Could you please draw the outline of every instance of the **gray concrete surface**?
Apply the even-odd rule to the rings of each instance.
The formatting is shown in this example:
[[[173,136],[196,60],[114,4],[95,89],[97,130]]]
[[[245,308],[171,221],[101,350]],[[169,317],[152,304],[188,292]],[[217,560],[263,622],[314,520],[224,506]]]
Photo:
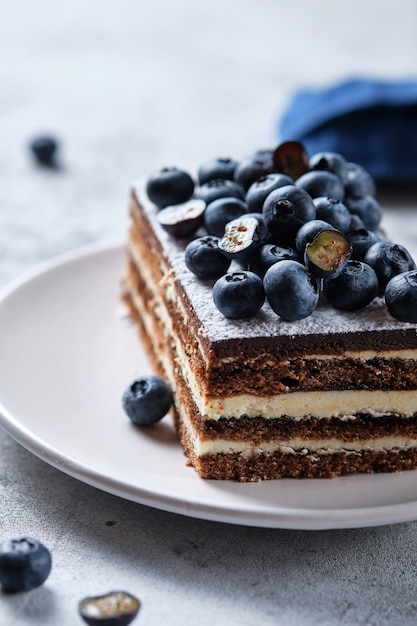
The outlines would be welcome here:
[[[277,121],[294,89],[307,85],[323,85],[353,75],[393,78],[415,76],[417,67],[417,7],[414,0],[355,0],[351,2],[260,0],[213,0],[209,3],[187,0],[92,0],[67,2],[17,0],[13,3],[0,2],[0,283],[2,287],[41,260],[89,242],[123,239],[126,227],[126,203],[129,181],[162,165],[173,164],[191,168],[203,158],[225,153],[240,157],[257,148],[274,143]],[[411,625],[417,622],[417,523],[365,529],[308,532],[260,529],[203,521],[158,511],[103,493],[55,470],[0,432],[0,537],[26,532],[44,541],[52,551],[55,566],[46,584],[36,591],[12,596],[0,593],[0,625],[78,625],[77,604],[82,596],[115,588],[127,588],[139,596],[144,606],[136,623],[146,625],[321,625]],[[48,131],[62,138],[61,170],[50,172],[35,167],[25,147],[32,136]],[[391,195],[386,200],[392,209],[391,220],[401,230],[412,214],[414,197]]]

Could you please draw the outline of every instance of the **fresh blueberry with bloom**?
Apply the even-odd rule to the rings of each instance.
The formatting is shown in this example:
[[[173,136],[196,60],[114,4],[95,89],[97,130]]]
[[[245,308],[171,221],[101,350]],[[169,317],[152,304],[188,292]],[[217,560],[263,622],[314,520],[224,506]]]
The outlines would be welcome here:
[[[375,270],[379,283],[379,296],[383,295],[387,284],[395,275],[415,269],[415,264],[413,259],[407,249],[403,246],[394,242],[380,241],[371,246],[367,251],[364,257],[364,262],[370,265]]]
[[[257,180],[265,176],[274,171],[274,166],[272,158],[272,153],[269,151],[258,151],[258,152],[240,161],[237,166],[234,173],[234,180],[237,182],[247,191],[252,184]]]
[[[417,270],[413,270],[398,274],[391,279],[388,283],[385,290],[385,301],[388,309],[392,316],[397,319],[404,322],[417,323]]]
[[[285,247],[274,244],[264,244],[250,257],[249,268],[260,276],[263,277],[268,269],[277,262],[284,260],[299,260],[299,256],[297,252],[294,248]]]
[[[319,291],[317,282],[308,271],[304,265],[294,260],[283,260],[271,266],[266,273],[264,277],[264,285],[266,297],[272,309],[283,319],[287,321],[294,321],[299,320],[308,316],[316,309],[319,299]]]
[[[346,205],[339,200],[333,199],[335,198],[325,196],[316,198],[313,201],[316,207],[316,218],[327,222],[333,226],[338,230],[345,233],[349,230],[351,222],[351,214]]]
[[[152,174],[148,179],[146,185],[146,191],[149,198],[152,202],[160,208],[166,207],[170,205],[178,204],[186,202],[191,198],[194,190],[194,182],[190,174],[184,170],[174,167],[165,167]]]
[[[293,184],[293,180],[287,175],[280,173],[271,173],[264,176],[254,182],[249,188],[246,194],[246,203],[247,201],[249,211],[254,212],[262,212],[263,205],[266,198],[272,191],[280,187]]]
[[[140,377],[136,379],[127,387],[122,396],[122,405],[125,412],[132,422],[140,426],[148,426],[159,421],[167,414],[173,403],[173,396],[171,388],[165,380],[158,376],[154,375]]]
[[[346,197],[345,202],[351,214],[358,215],[362,220],[366,228],[373,230],[377,229],[381,222],[383,211],[381,206],[374,196],[370,195],[364,195],[357,197]]]
[[[233,180],[234,172],[238,163],[238,162],[228,157],[220,157],[211,159],[202,163],[197,172],[197,177],[200,185],[204,184],[212,180]]]
[[[372,302],[377,295],[379,286],[377,277],[373,269],[368,265],[360,261],[354,260],[350,260],[339,274],[334,278],[324,282],[323,292],[329,302],[334,308],[342,310],[351,311],[359,310]]]
[[[309,169],[313,170],[326,171],[330,172],[339,177],[343,185],[347,182],[348,172],[346,159],[338,153],[329,151],[324,151],[312,155],[309,160]]]
[[[365,195],[369,195],[376,196],[376,187],[375,182],[371,175],[361,166],[355,163],[349,162],[346,164],[347,178],[345,185],[345,197],[357,197]]]
[[[206,208],[204,214],[204,225],[208,234],[221,238],[225,231],[226,224],[239,217],[247,213],[248,209],[246,203],[241,199],[229,197],[223,197],[209,203]]]
[[[254,316],[261,308],[265,299],[265,295],[262,280],[258,275],[250,271],[238,271],[228,273],[217,280],[213,287],[213,299],[215,304],[218,309],[226,318],[235,319],[240,319]]]
[[[222,198],[237,198],[243,201],[245,198],[245,191],[242,186],[233,180],[225,179],[213,179],[196,188],[194,193],[194,197],[204,200],[207,205],[216,200]]]
[[[294,244],[295,236],[300,227],[306,222],[315,218],[316,214],[316,208],[310,195],[303,189],[294,185],[287,185],[274,190],[267,197],[263,206],[263,213],[265,225],[271,234],[272,243],[277,243],[284,246],[291,246]]]
[[[0,547],[0,584],[5,592],[17,592],[30,590],[43,584],[46,580],[51,572],[52,562],[51,554],[47,547],[39,541],[29,536],[23,535],[9,538],[1,542]]]
[[[369,230],[364,226],[348,231],[348,237],[352,245],[352,259],[359,260],[363,260],[368,249],[375,243],[381,241],[381,239],[375,231]]]
[[[320,170],[312,170],[305,173],[295,181],[296,185],[306,190],[312,198],[326,196],[334,198],[336,200],[343,200],[345,195],[344,186],[339,177],[331,172]]]
[[[218,278],[228,271],[231,261],[220,250],[218,245],[219,241],[218,237],[207,235],[193,240],[185,247],[185,262],[189,270],[200,279],[211,279]]]

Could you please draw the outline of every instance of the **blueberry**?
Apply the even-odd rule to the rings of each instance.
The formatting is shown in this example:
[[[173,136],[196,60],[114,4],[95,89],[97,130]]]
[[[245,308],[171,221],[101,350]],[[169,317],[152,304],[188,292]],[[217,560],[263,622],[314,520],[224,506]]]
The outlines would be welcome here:
[[[364,257],[364,262],[370,265],[375,270],[379,283],[379,296],[383,295],[387,284],[395,275],[415,269],[415,264],[410,254],[404,246],[395,243],[384,241],[379,241],[371,246],[367,251]]]
[[[324,151],[324,152],[317,153],[310,157],[309,162],[309,169],[314,170],[327,171],[332,173],[339,177],[344,186],[347,181],[348,172],[346,159],[338,153],[334,152],[328,152]]]
[[[247,260],[260,245],[259,222],[255,217],[244,215],[226,224],[224,234],[219,243],[219,248],[224,255],[228,258],[241,261]]]
[[[193,234],[202,226],[204,218],[204,212],[206,205],[204,201],[199,199],[192,199],[187,202],[166,207],[159,211],[157,215],[157,220],[168,233],[175,237],[182,238],[187,237]]]
[[[339,275],[324,283],[323,291],[329,302],[332,306],[340,310],[353,311],[358,310],[368,305],[377,295],[379,286],[376,274],[370,266],[360,261],[350,260],[343,269]]]
[[[378,242],[381,240],[378,234],[374,231],[366,229],[364,225],[363,227],[358,227],[354,229],[349,231],[347,235],[352,245],[352,259],[357,260],[363,260],[367,251],[373,244]]]
[[[204,215],[204,223],[207,233],[221,238],[224,233],[226,224],[231,221],[243,215],[248,212],[247,206],[245,202],[237,198],[227,197],[215,200],[207,205]]]
[[[312,170],[304,174],[295,181],[295,184],[304,189],[314,198],[325,196],[334,198],[336,200],[343,200],[345,195],[344,186],[339,177],[329,171],[317,170]]]
[[[385,292],[385,301],[388,309],[392,316],[401,321],[415,323],[417,323],[417,270],[412,270],[395,275],[388,283]]]
[[[128,626],[138,614],[141,605],[139,601],[136,597],[129,593],[121,591],[113,591],[103,595],[84,598],[79,604],[79,613],[83,620],[90,626]]]
[[[316,218],[327,222],[333,226],[338,230],[345,233],[349,230],[351,222],[351,214],[346,205],[339,200],[337,200],[331,197],[318,197],[313,200],[316,207]]]
[[[124,392],[122,398],[122,406],[128,417],[136,424],[142,426],[147,426],[155,423],[160,420],[167,414],[173,403],[173,395],[170,386],[161,377],[154,375],[150,375],[135,379],[127,388]]]
[[[271,192],[267,197],[263,206],[263,215],[266,226],[272,236],[273,242],[286,246],[292,246],[298,229],[306,222],[316,217],[316,209],[312,199],[306,191],[294,185],[288,185],[277,189]]]
[[[30,149],[38,164],[47,167],[52,167],[56,166],[56,157],[59,145],[59,143],[57,139],[51,136],[42,136],[32,140],[30,144]]]
[[[316,281],[311,275],[303,264],[293,260],[283,260],[271,266],[265,274],[264,281],[265,295],[271,307],[277,315],[287,321],[295,321],[307,317],[316,309],[319,298],[319,289]]]
[[[146,191],[150,200],[160,208],[166,207],[170,205],[178,204],[186,202],[191,198],[194,190],[194,181],[188,172],[174,167],[170,168],[166,167],[152,174],[148,179],[146,186]]]
[[[346,165],[347,179],[345,185],[345,192],[346,196],[356,196],[369,195],[376,196],[376,185],[371,175],[362,167],[355,163],[347,163]]]
[[[272,158],[272,154],[268,151],[263,152],[259,151],[254,155],[246,158],[237,165],[234,175],[234,180],[237,182],[247,191],[254,182],[274,171],[274,166]]]
[[[226,318],[237,319],[252,317],[260,310],[264,302],[265,296],[262,279],[254,273],[250,271],[238,271],[226,274],[217,280],[213,287],[213,299],[216,306],[219,310]]]
[[[350,242],[344,234],[332,228],[323,230],[319,232],[311,243],[307,243],[304,255],[304,262],[308,270],[317,278],[327,279],[335,276],[340,273],[347,263],[351,256],[352,252],[352,246]]]
[[[220,251],[218,246],[219,238],[212,236],[204,236],[193,240],[185,247],[185,262],[189,270],[199,278],[203,279],[218,278],[227,272],[231,261]]]
[[[299,255],[303,257],[305,250],[307,244],[313,242],[316,237],[321,231],[326,230],[336,230],[332,225],[325,221],[318,219],[314,219],[307,222],[301,226],[297,233],[295,240],[295,247]]]
[[[374,196],[368,195],[363,195],[361,196],[349,196],[345,198],[345,203],[351,213],[359,216],[362,220],[366,228],[373,230],[377,229],[381,221],[383,212],[381,206]]]
[[[195,190],[194,197],[204,200],[208,204],[218,199],[227,197],[236,198],[241,200],[245,200],[245,191],[241,185],[234,181],[226,179],[214,179],[203,184]]]
[[[249,269],[254,272],[263,277],[268,269],[274,264],[283,260],[300,260],[296,250],[292,248],[280,246],[276,244],[264,244],[251,256],[249,264]]]
[[[202,164],[198,170],[197,176],[200,185],[208,182],[212,180],[233,180],[234,172],[238,163],[238,162],[230,158],[215,158],[209,160]]]
[[[50,574],[52,563],[50,551],[39,541],[29,536],[18,536],[4,540],[0,545],[0,582],[5,592],[16,592],[29,590],[37,587],[43,584]]]
[[[275,150],[273,156],[274,167],[277,172],[287,175],[293,180],[299,177],[307,171],[308,167],[308,157],[304,146],[301,142],[295,141],[287,141],[280,144]]]
[[[262,177],[253,183],[249,188],[246,195],[246,201],[248,205],[249,211],[256,212],[262,212],[262,208],[265,200],[271,191],[283,186],[293,184],[293,180],[289,176],[278,173],[272,173]]]
[[[250,212],[246,214],[245,213],[245,217],[251,217],[255,218],[258,222],[259,228],[258,235],[259,233],[260,243],[262,245],[268,243],[270,238],[270,234],[265,224],[262,212]]]

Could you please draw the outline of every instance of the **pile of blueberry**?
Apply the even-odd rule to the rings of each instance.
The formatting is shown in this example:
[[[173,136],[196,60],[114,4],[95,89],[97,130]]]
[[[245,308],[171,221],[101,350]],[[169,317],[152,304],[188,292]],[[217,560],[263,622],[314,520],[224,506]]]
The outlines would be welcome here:
[[[315,311],[321,292],[330,305],[340,310],[354,311],[365,307],[377,297],[383,297],[392,316],[402,321],[417,322],[417,268],[409,252],[401,245],[385,240],[380,228],[382,209],[377,199],[374,181],[362,167],[333,152],[323,152],[309,157],[301,142],[287,141],[272,150],[261,150],[241,161],[226,158],[213,159],[199,167],[197,184],[189,173],[177,168],[164,168],[149,177],[146,188],[149,199],[158,207],[157,221],[174,237],[188,240],[185,250],[185,264],[198,278],[214,280],[213,297],[215,304],[225,317],[234,319],[247,318],[257,314],[266,298],[271,307],[283,320],[292,321],[304,318]],[[237,262],[236,269],[230,271],[231,261]]]

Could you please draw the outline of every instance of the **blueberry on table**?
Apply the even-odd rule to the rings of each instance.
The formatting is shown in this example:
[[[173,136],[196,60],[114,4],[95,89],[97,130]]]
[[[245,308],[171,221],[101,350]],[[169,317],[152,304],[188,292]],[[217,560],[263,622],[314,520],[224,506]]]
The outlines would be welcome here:
[[[309,169],[314,170],[327,171],[332,173],[339,177],[343,184],[347,183],[348,171],[346,159],[339,153],[328,151],[324,151],[312,155],[309,160]]]
[[[194,194],[194,198],[199,198],[203,200],[208,204],[220,198],[237,198],[243,201],[245,198],[245,191],[242,186],[233,180],[225,179],[213,179],[196,188]]]
[[[262,280],[259,276],[252,272],[248,271],[238,271],[226,274],[217,280],[213,287],[213,299],[215,304],[218,309],[226,318],[233,319],[240,319],[254,316],[261,308],[265,299],[265,295]]]
[[[331,197],[325,196],[315,198],[313,201],[316,207],[316,218],[327,222],[336,228],[336,229],[346,233],[349,229],[351,224],[351,218],[352,216],[347,206],[342,202]]]
[[[54,167],[56,164],[56,157],[59,145],[59,143],[57,139],[51,136],[41,136],[32,140],[30,144],[30,148],[33,155],[38,163],[39,164],[46,167]]]
[[[316,208],[308,192],[301,188],[294,185],[287,185],[274,190],[267,197],[264,203],[262,211],[266,227],[271,234],[273,244],[274,242],[284,246],[293,245],[297,231],[306,222],[315,218],[316,214]]]
[[[148,426],[159,421],[167,414],[173,403],[173,394],[171,389],[165,380],[158,376],[154,375],[150,375],[135,379],[127,388],[124,392],[122,398],[122,405],[125,412],[132,422],[140,426]]]
[[[395,275],[388,283],[385,290],[385,301],[388,309],[392,316],[400,321],[413,323],[417,323],[417,269]]]
[[[146,185],[146,191],[149,198],[152,202],[160,208],[166,207],[170,205],[178,204],[186,202],[190,199],[194,191],[194,181],[189,173],[176,167],[165,167],[152,174],[148,179]]]
[[[207,204],[202,200],[198,199],[191,199],[184,203],[174,205],[163,208],[157,214],[157,220],[166,231],[174,237],[181,238],[187,237],[193,234],[202,226],[204,219],[204,212]]]
[[[128,626],[136,617],[140,609],[141,603],[136,597],[129,593],[121,591],[113,591],[103,595],[84,598],[79,604],[79,613],[83,620],[90,626]]]
[[[312,198],[326,196],[334,198],[336,200],[343,200],[345,195],[344,185],[338,176],[329,171],[319,170],[312,170],[305,173],[295,181],[296,185],[306,190]]]
[[[299,260],[299,256],[297,252],[294,248],[286,247],[275,244],[264,244],[254,252],[254,253],[250,258],[249,265],[249,269],[262,277],[263,277],[268,269],[277,262],[284,260]]]
[[[249,211],[254,212],[262,212],[263,205],[266,198],[272,191],[280,187],[293,184],[293,180],[287,175],[280,173],[272,173],[262,177],[254,182],[249,188],[246,194],[246,203],[247,201]]]
[[[247,213],[248,213],[247,204],[241,199],[230,197],[223,197],[210,202],[207,206],[204,213],[204,224],[208,234],[221,238],[223,236],[225,229],[227,223]]]
[[[271,266],[266,273],[264,277],[264,285],[266,298],[274,312],[286,321],[294,321],[299,320],[308,316],[316,309],[319,299],[319,291],[317,282],[308,271],[304,265],[294,260],[283,260]]]
[[[340,273],[351,257],[352,251],[352,245],[345,235],[339,231],[332,229],[326,229],[320,231],[311,243],[307,243],[304,255],[304,262],[307,268],[316,278],[327,279],[335,276]]]
[[[350,260],[346,265],[338,276],[324,283],[323,292],[329,302],[334,308],[342,310],[351,311],[359,310],[372,302],[377,295],[379,286],[377,277],[373,269],[368,265],[360,261],[354,260]]]
[[[208,235],[193,240],[185,247],[185,263],[189,270],[200,279],[218,278],[225,274],[229,268],[231,261],[218,249],[219,238]]]
[[[308,168],[308,157],[304,145],[298,141],[287,141],[280,144],[275,150],[273,154],[273,160],[276,171],[287,175],[293,180],[298,178],[306,172]]]
[[[401,245],[392,242],[380,241],[373,244],[367,251],[364,257],[364,262],[370,265],[375,270],[379,283],[379,295],[382,296],[388,283],[395,275],[415,269],[415,264],[413,259],[407,249]]]
[[[43,584],[50,574],[52,563],[50,551],[39,541],[29,536],[19,536],[6,539],[0,545],[0,583],[4,591],[9,592],[17,592],[29,590],[37,587]]]
[[[197,175],[200,186],[201,185],[210,181],[211,180],[233,180],[234,173],[238,162],[230,158],[226,157],[227,158],[217,158],[211,159],[205,162],[199,167]]]

